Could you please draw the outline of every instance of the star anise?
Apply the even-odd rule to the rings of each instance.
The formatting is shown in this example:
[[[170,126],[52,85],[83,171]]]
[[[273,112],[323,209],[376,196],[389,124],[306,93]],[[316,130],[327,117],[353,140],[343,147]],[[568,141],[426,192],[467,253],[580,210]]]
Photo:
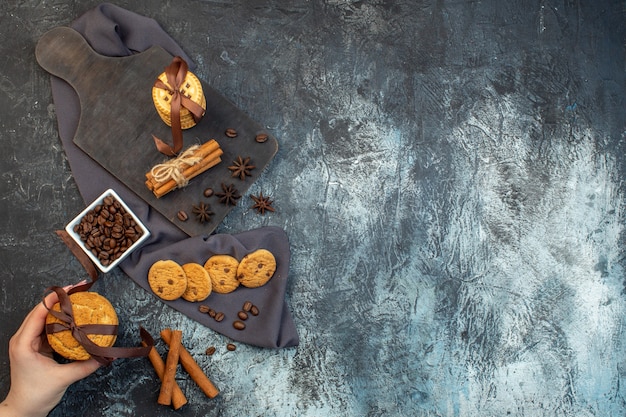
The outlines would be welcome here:
[[[209,205],[203,202],[192,206],[192,212],[195,216],[197,221],[201,223],[204,223],[209,221],[214,213],[211,210]]]
[[[228,167],[229,170],[232,171],[232,177],[239,177],[240,180],[245,180],[246,176],[251,176],[250,171],[256,167],[250,163],[250,157],[246,157],[244,160],[241,156],[237,156],[237,160],[233,161],[233,165]]]
[[[265,211],[269,211],[273,212],[276,210],[272,206],[273,200],[268,196],[264,196],[262,192],[257,196],[251,195],[250,197],[254,200],[255,204],[251,207],[257,210],[257,212],[264,215]]]
[[[219,198],[220,203],[227,205],[236,205],[238,200],[241,196],[236,188],[231,184],[227,186],[223,183],[221,185],[223,192],[214,194]]]

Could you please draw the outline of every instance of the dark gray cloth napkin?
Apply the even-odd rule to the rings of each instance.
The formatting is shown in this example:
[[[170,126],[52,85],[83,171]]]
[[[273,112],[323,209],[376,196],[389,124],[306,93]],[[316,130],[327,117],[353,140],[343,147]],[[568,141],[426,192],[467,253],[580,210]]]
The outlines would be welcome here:
[[[125,186],[73,143],[80,116],[80,105],[78,95],[68,83],[52,75],[51,84],[58,122],[59,134],[78,188],[86,203],[90,203],[108,188],[113,188],[146,225],[152,234],[145,244],[120,264],[120,268],[141,287],[151,292],[147,280],[147,274],[152,263],[160,259],[171,259],[180,263],[192,262],[203,263],[213,254],[229,254],[240,259],[247,253],[259,248],[265,248],[273,252],[277,260],[277,269],[273,278],[264,286],[256,289],[240,288],[229,294],[212,294],[203,302],[215,310],[223,312],[227,318],[218,323],[209,316],[198,311],[198,303],[190,303],[180,299],[172,302],[160,300],[155,295],[155,302],[164,302],[202,324],[237,341],[262,347],[277,348],[296,346],[299,342],[297,331],[285,301],[290,255],[288,238],[284,231],[277,227],[265,227],[233,235],[219,234],[204,236],[189,237]],[[106,56],[126,56],[144,51],[155,45],[161,47],[174,56],[180,56],[188,62],[191,71],[196,67],[184,51],[160,26],[154,19],[145,17],[111,4],[104,3],[82,15],[72,23],[71,27],[81,33],[96,52]],[[260,314],[247,320],[247,327],[243,331],[234,329],[231,324],[245,301],[250,301],[259,308]]]

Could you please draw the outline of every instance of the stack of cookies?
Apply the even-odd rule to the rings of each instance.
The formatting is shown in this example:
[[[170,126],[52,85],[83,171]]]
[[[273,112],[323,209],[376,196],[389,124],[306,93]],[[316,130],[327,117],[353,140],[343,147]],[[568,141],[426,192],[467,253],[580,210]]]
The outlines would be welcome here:
[[[93,325],[91,324],[104,325],[118,325],[118,317],[113,306],[106,298],[94,292],[77,292],[69,295],[73,313],[74,322],[76,326]],[[52,349],[68,360],[88,360],[91,356],[81,344],[73,337],[71,329],[58,332],[52,333],[47,333],[47,339]],[[116,340],[116,335],[89,334],[87,337],[94,343],[101,347],[109,347],[113,346]],[[50,314],[46,316],[46,324],[63,323],[62,321]],[[61,311],[60,303],[56,303],[51,309],[57,312]]]
[[[163,121],[169,126],[171,126],[171,104],[174,88],[168,82],[165,71],[157,77],[161,82],[166,85],[168,89],[164,89],[156,87],[152,87],[152,97],[157,112]],[[182,95],[199,105],[206,111],[206,101],[200,80],[192,72],[187,71],[184,81],[181,83],[179,91]],[[182,105],[180,112],[181,129],[188,129],[196,125],[196,121],[192,113]]]
[[[159,260],[152,265],[148,273],[148,281],[151,289],[156,295],[165,300],[174,300],[180,298],[193,302],[201,301],[207,298],[213,291],[217,293],[226,294],[232,292],[241,285],[250,288],[256,288],[266,284],[272,277],[276,269],[276,261],[274,255],[267,249],[258,249],[246,255],[239,261],[232,256],[225,254],[216,254],[210,257],[203,265],[196,263],[188,263],[181,266],[173,260]]]

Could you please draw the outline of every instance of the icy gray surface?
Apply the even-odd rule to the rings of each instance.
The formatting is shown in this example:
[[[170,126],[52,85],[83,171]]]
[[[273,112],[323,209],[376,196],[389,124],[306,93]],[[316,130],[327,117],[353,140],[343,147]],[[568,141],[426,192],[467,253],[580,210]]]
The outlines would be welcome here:
[[[260,216],[241,203],[216,231],[231,234],[265,225],[282,226],[289,236],[292,250],[288,299],[302,342],[297,348],[276,351],[240,345],[234,353],[224,350],[228,340],[161,304],[117,270],[94,288],[114,302],[123,324],[120,345],[137,343],[136,326],[184,328],[184,342],[221,391],[219,398],[208,400],[183,371],[177,377],[190,402],[178,413],[156,404],[160,386],[147,360],[121,360],[73,386],[52,416],[474,416],[624,416],[626,383],[624,238],[625,108],[625,10],[623,1],[330,1],[116,1],[119,6],[156,19],[198,64],[196,73],[278,137],[280,149],[274,161],[250,190],[274,196],[276,212]],[[7,1],[0,5],[1,39],[0,162],[0,240],[2,332],[0,394],[6,394],[9,384],[7,340],[47,286],[73,282],[82,276],[81,267],[53,234],[84,207],[60,147],[47,74],[35,63],[34,46],[44,31],[68,23],[99,3],[92,1],[26,1]],[[219,347],[214,357],[203,355],[210,344]]]

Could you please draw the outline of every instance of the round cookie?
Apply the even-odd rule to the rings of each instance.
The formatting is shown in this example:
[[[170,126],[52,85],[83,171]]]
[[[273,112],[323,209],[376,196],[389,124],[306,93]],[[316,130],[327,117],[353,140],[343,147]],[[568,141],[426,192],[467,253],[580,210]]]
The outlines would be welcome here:
[[[204,265],[204,267],[208,272],[212,282],[212,290],[218,293],[226,294],[235,290],[240,284],[236,277],[238,267],[239,263],[236,258],[229,255],[213,255],[208,259]]]
[[[94,292],[78,292],[69,295],[75,323],[79,326],[90,324],[100,324],[117,325],[119,324],[117,315],[111,303],[104,297]],[[47,334],[47,339],[52,349],[67,359],[74,360],[88,360],[91,356],[72,335],[70,329]],[[102,347],[109,347],[113,346],[116,340],[116,335],[108,335],[88,334],[87,337],[95,344]],[[63,322],[49,313],[46,318],[46,324],[57,323]],[[60,304],[57,303],[50,309],[59,312],[60,310]]]
[[[187,277],[182,267],[177,263],[171,260],[159,260],[152,265],[148,273],[148,280],[150,287],[156,295],[165,300],[174,300],[180,298],[187,288]]]
[[[183,107],[181,107],[181,113],[180,117],[181,123],[181,129],[185,130],[190,128],[196,125],[197,123],[193,116],[193,114]],[[171,126],[171,112],[168,106],[167,112],[157,109],[157,111],[163,122],[170,126]],[[206,102],[203,95],[202,101],[203,102],[199,103],[204,110],[206,107]]]
[[[274,255],[269,251],[265,249],[259,249],[246,255],[239,263],[237,274],[237,278],[242,285],[249,288],[254,288],[259,287],[267,283],[272,277],[276,269],[276,261]]]
[[[212,290],[212,282],[208,272],[203,266],[197,263],[189,263],[182,265],[183,269],[187,278],[187,287],[182,296],[182,298],[188,301],[193,302],[201,301],[207,298],[210,294]]]
[[[187,71],[185,79],[182,83],[179,92],[187,97],[192,101],[198,104],[206,111],[206,99],[203,92],[200,80],[192,72]],[[152,87],[152,94],[153,102],[158,113],[162,120],[169,126],[171,126],[171,103],[172,95],[168,90],[156,87]],[[193,115],[187,108],[181,106],[180,113],[181,129],[188,129],[196,125]],[[173,88],[168,82],[165,71],[158,76],[158,79],[171,89]]]

